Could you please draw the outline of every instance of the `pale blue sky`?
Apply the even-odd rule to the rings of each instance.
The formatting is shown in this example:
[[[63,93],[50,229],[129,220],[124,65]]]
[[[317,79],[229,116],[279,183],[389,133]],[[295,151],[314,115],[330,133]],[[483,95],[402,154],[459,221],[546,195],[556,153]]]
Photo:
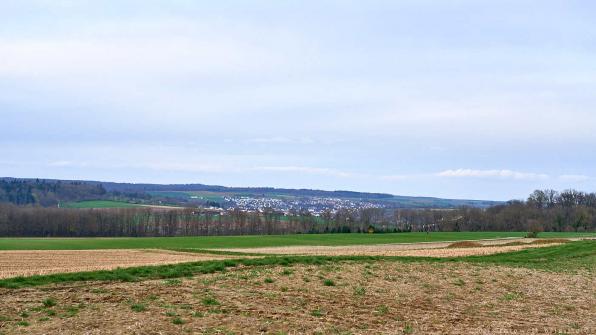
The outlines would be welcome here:
[[[574,188],[596,192],[596,8],[594,1],[192,1],[135,1],[3,0],[0,5],[0,176],[6,176],[167,183],[201,183],[237,186],[267,186],[388,192],[393,194],[505,200],[524,197],[535,188]]]

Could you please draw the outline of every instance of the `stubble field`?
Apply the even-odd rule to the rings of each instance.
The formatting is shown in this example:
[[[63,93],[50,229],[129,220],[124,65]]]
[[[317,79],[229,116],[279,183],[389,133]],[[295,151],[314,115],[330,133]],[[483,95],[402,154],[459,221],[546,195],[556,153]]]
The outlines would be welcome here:
[[[226,272],[202,275],[189,278],[121,283],[92,282],[13,290],[0,289],[3,303],[0,307],[0,314],[6,321],[0,323],[0,331],[9,334],[27,333],[32,334],[60,333],[65,334],[173,334],[188,333],[211,334],[513,334],[592,334],[596,332],[594,299],[596,292],[593,277],[586,273],[565,274],[526,269],[468,264],[406,263],[388,261],[366,262],[348,262],[334,264],[236,268]]]
[[[72,250],[0,251],[0,266],[6,278],[0,280],[0,334],[315,334],[596,334],[596,279],[596,240],[506,240],[370,245],[248,248],[249,254],[199,249],[173,250]],[[25,277],[13,277],[19,275],[91,270],[95,271]]]
[[[218,260],[230,258],[232,256],[180,252],[164,250],[64,250],[60,251],[54,250],[0,251],[0,279],[21,276],[26,276],[87,271],[108,270],[119,268],[181,263],[211,260]]]

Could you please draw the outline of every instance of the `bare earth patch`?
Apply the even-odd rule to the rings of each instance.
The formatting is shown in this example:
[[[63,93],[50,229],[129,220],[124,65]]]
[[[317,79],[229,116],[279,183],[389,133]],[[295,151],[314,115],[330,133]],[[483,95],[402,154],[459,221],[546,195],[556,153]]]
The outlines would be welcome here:
[[[14,290],[0,289],[0,334],[178,334],[183,333],[216,334],[556,334],[596,334],[596,280],[588,273],[567,274],[515,268],[467,264],[413,263],[378,261],[369,263],[343,262],[327,265],[296,265],[292,267],[240,267],[221,273],[203,275],[177,280],[156,280],[127,283],[72,283]],[[47,298],[52,298],[54,303],[43,305]]]
[[[171,264],[175,263],[224,259],[232,257],[230,256],[189,253],[160,250],[53,250],[36,251],[0,251],[0,278],[58,273],[103,270],[108,270],[120,267],[133,267],[137,266]]]
[[[231,249],[221,249],[223,250],[241,252],[271,254],[308,255],[326,255],[330,256],[345,255],[393,256],[450,257],[455,257],[477,255],[484,255],[516,251],[530,248],[545,247],[563,243],[561,240],[545,243],[535,239],[500,239],[498,240],[491,240],[467,241],[453,243],[449,242],[416,243],[406,244],[359,245],[347,246],[299,246],[277,247],[255,248]],[[466,246],[460,248],[459,245]],[[455,243],[456,247],[452,247]]]

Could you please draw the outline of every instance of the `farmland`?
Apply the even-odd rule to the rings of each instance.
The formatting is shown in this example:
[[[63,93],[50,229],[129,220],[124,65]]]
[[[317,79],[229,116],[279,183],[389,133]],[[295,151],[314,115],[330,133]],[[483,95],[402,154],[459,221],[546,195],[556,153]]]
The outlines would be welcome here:
[[[91,250],[27,251],[3,251],[0,255],[0,278],[58,273],[105,270],[109,270],[121,267],[129,267],[203,261],[229,258],[229,256],[221,255],[190,253],[162,250],[125,250],[112,249],[108,250]]]
[[[215,334],[263,333],[279,334],[310,333],[339,334],[484,334],[488,333],[591,334],[596,330],[594,319],[596,287],[593,274],[596,269],[596,242],[590,240],[550,245],[494,255],[444,258],[347,256],[284,256],[226,259],[134,268],[0,280],[0,333],[12,334],[81,333],[192,333]]]
[[[237,258],[261,258],[273,256],[368,256],[384,257],[390,256],[455,258],[465,256],[488,255],[563,244],[577,239],[508,239],[448,242],[437,242],[398,244],[337,246],[294,246],[235,249],[179,249],[173,250],[151,249],[106,249],[84,250],[10,250],[0,251],[0,278],[11,278],[22,276],[68,273],[86,271],[109,270],[151,265],[164,265],[188,262],[219,260]]]
[[[120,201],[102,200],[88,200],[90,201],[68,202],[60,204],[60,207],[65,208],[133,208],[138,207],[141,205],[125,202]]]
[[[172,237],[122,238],[0,238],[0,250],[72,250],[95,249],[141,249],[154,248],[161,249],[194,248],[202,249],[209,248],[243,248],[289,246],[297,245],[310,246],[357,245],[363,244],[367,245],[397,243],[408,243],[431,242],[507,238],[519,238],[525,236],[526,232],[449,232],[417,233],[357,234],[313,234],[224,236]],[[546,238],[596,237],[596,233],[543,233],[539,236]]]

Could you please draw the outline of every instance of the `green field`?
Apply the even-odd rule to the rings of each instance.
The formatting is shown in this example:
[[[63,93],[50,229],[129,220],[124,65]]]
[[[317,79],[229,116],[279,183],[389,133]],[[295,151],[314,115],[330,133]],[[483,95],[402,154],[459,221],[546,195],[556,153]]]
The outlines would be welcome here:
[[[193,198],[191,197],[196,197],[197,200],[207,200],[211,201],[220,202],[224,201],[224,195],[233,195],[229,194],[203,191],[205,192],[195,191],[148,191],[147,193],[153,196],[160,197],[164,197],[185,200],[189,200]]]
[[[429,233],[353,234],[320,234],[225,236],[178,237],[96,238],[0,238],[0,250],[72,250],[95,249],[130,249],[153,248],[167,249],[190,248],[243,248],[300,245],[322,245],[326,246],[343,245],[400,243],[432,242],[485,239],[515,237],[524,237],[526,232],[437,232]],[[540,237],[545,238],[596,237],[596,233],[541,233]]]
[[[91,201],[69,202],[60,204],[60,207],[65,208],[129,208],[140,207],[140,205],[121,201],[101,200],[89,200]]]

